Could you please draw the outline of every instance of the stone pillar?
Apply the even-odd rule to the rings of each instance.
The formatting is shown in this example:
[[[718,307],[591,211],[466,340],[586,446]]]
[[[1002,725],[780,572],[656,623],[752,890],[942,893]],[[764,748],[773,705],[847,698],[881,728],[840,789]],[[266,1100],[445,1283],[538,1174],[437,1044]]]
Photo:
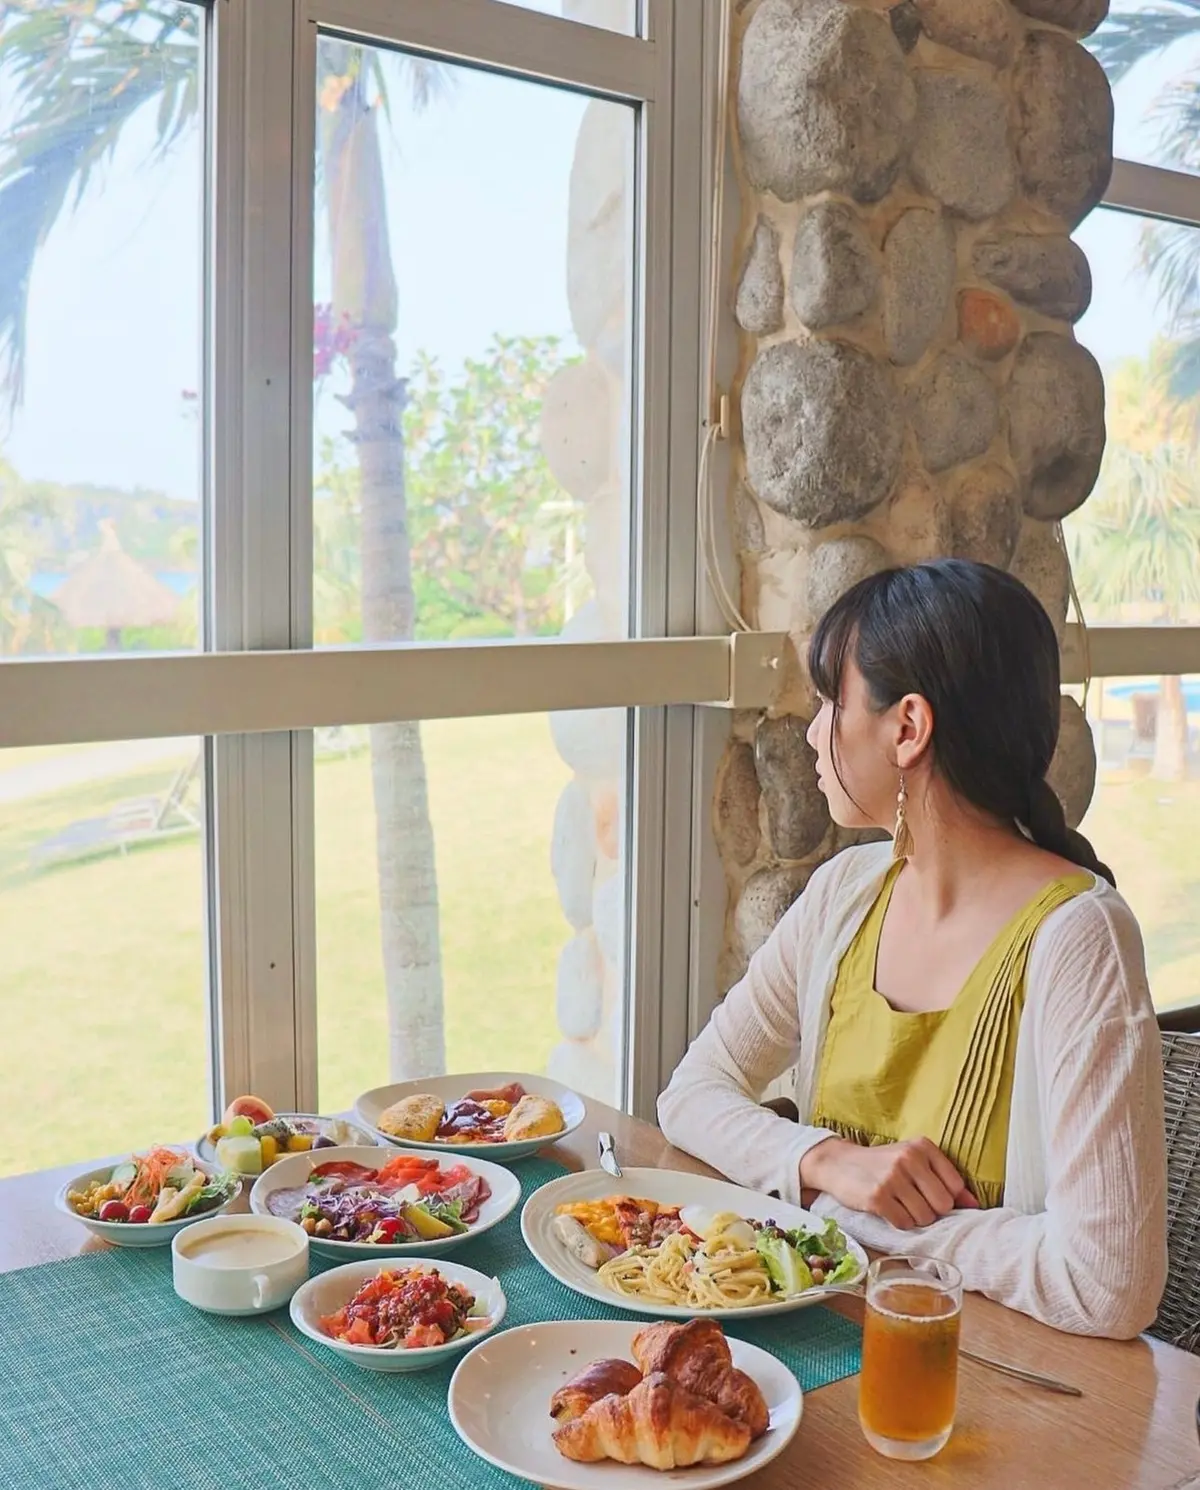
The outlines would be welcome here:
[[[1104,387],[1099,367],[1071,332],[1091,297],[1089,265],[1067,234],[1100,199],[1111,171],[1112,100],[1103,70],[1077,41],[1103,20],[1108,0],[754,0],[737,9],[737,168],[745,221],[730,299],[742,333],[734,502],[746,613],[762,629],[787,631],[792,641],[774,717],[739,718],[717,782],[715,821],[731,894],[721,988],[733,983],[817,866],[853,838],[833,827],[816,787],[804,733],[815,705],[802,656],[816,618],[852,583],[890,564],[956,554],[1010,569],[1035,590],[1061,635],[1067,616],[1067,567],[1057,523],[1086,499],[1096,478],[1104,444]],[[1052,776],[1073,823],[1085,812],[1096,774],[1091,735],[1077,705],[1064,699],[1064,730]]]
[[[544,396],[540,442],[560,486],[583,508],[584,562],[593,593],[562,629],[564,640],[589,641],[620,639],[627,635],[629,408],[628,366],[631,233],[628,193],[633,176],[631,115],[623,105],[593,99],[585,109],[577,137],[569,189],[566,286],[572,326],[585,355],[556,374]],[[555,985],[560,1040],[548,1062],[548,1075],[608,1103],[619,1100],[624,1008],[624,829],[626,710],[615,709],[556,713],[550,720],[555,746],[574,774],[557,804],[550,862],[569,934],[560,954]],[[629,0],[566,0],[563,14],[598,25],[622,27],[628,19]]]

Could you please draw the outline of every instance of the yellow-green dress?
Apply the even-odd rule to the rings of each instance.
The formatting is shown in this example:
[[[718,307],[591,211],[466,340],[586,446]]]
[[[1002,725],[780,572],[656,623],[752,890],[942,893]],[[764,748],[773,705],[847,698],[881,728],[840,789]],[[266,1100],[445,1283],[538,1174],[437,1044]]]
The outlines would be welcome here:
[[[1060,877],[1045,887],[1000,931],[948,1009],[926,1012],[897,1012],[874,988],[881,930],[901,864],[896,865],[839,965],[810,1123],[862,1144],[883,1144],[923,1136],[932,1140],[957,1167],[982,1207],[998,1206],[1002,1201],[1017,1037],[1024,1000],[1026,966],[1033,938],[1046,917],[1094,883],[1087,873]]]

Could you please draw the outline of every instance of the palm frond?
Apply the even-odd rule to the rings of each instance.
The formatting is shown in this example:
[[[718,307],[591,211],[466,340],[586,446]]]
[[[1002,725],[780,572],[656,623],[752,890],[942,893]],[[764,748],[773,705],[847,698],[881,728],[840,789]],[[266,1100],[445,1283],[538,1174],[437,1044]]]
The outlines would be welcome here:
[[[48,10],[33,0],[13,0],[0,11],[0,74],[15,119],[0,136],[0,382],[11,404],[19,402],[23,385],[27,301],[34,263],[52,228],[68,206],[78,203],[96,170],[110,157],[130,120],[143,106],[160,97],[154,153],[166,152],[195,116],[199,103],[199,12],[193,5],[169,4],[129,7],[120,0],[92,0]]]
[[[1159,143],[1157,163],[1190,173],[1200,172],[1200,69],[1193,68],[1173,81],[1162,91],[1149,112],[1149,118],[1158,128]]]
[[[1103,66],[1112,84],[1117,84],[1138,62],[1200,31],[1200,0],[1161,0],[1155,9],[1135,7],[1131,0],[1123,0],[1119,8],[1111,12],[1101,27],[1085,44]]]

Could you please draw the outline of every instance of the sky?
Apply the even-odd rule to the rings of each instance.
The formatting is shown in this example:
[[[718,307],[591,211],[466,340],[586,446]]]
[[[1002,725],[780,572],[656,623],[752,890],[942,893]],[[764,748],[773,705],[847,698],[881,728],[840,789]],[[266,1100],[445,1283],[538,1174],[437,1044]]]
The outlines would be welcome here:
[[[152,121],[140,116],[74,211],[62,215],[39,255],[30,293],[25,399],[7,428],[0,416],[0,450],[25,477],[155,490],[194,500],[198,490],[198,427],[180,395],[200,385],[200,137],[193,129],[163,164],[149,162]],[[419,116],[398,97],[386,143],[389,215],[401,299],[399,345],[401,367],[421,348],[452,366],[481,353],[495,334],[570,334],[565,285],[567,194],[574,140],[585,101],[576,94],[454,68],[454,87]],[[1145,352],[1154,337],[1169,331],[1151,285],[1135,271],[1142,224],[1113,211],[1097,211],[1076,235],[1092,261],[1096,297],[1077,334],[1104,363]],[[1129,158],[1155,160],[1155,127],[1148,115],[1164,85],[1200,60],[1199,37],[1136,67],[1117,90],[1117,151]],[[345,425],[344,410],[324,396],[319,427],[332,433]],[[530,8],[554,10],[558,0],[537,0]],[[318,265],[316,299],[325,290]]]

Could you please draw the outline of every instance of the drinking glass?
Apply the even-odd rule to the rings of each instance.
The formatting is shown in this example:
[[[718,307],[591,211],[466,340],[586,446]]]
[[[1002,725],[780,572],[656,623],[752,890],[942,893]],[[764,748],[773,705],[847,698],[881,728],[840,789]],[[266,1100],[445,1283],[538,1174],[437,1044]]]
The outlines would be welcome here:
[[[939,1260],[907,1257],[884,1257],[873,1262],[868,1270],[858,1416],[866,1439],[877,1452],[893,1459],[924,1460],[938,1453],[951,1437],[956,1407],[959,1336],[962,1301],[962,1277],[955,1267]]]

